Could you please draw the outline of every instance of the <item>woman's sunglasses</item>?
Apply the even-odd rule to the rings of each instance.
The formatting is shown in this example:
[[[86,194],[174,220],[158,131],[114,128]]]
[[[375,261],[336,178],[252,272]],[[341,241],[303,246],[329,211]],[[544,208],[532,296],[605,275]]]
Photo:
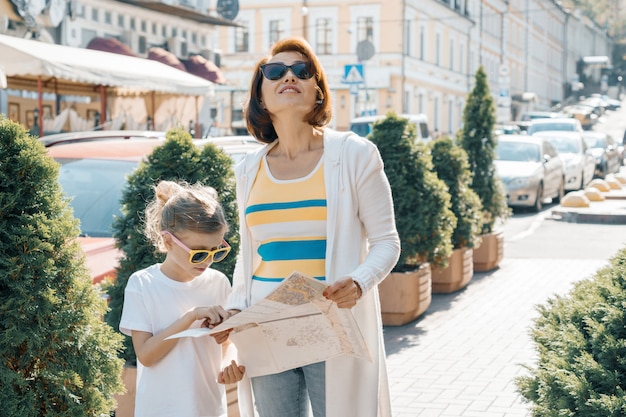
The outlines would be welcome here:
[[[188,247],[169,231],[163,231],[161,235],[169,235],[176,244],[186,251],[189,255],[189,262],[192,264],[199,264],[209,260],[213,262],[219,262],[227,256],[231,249],[228,243],[224,240],[222,240],[220,248],[213,250],[193,250]]]
[[[273,81],[281,79],[287,72],[289,69],[298,78],[302,80],[307,80],[313,77],[313,74],[309,63],[303,62],[298,62],[291,65],[286,65],[282,63],[267,63],[260,66],[262,74],[269,80],[273,80]]]

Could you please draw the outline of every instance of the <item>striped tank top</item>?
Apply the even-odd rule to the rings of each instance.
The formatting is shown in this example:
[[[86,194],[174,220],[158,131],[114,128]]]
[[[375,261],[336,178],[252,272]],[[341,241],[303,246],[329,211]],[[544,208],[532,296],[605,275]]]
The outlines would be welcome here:
[[[273,177],[268,167],[267,160],[263,158],[249,196],[245,211],[246,221],[253,239],[258,245],[258,254],[261,260],[253,275],[251,299],[252,303],[262,299],[280,284],[294,269],[319,280],[325,281],[326,221],[327,217],[326,194],[324,176],[323,157],[312,172],[304,177],[291,180],[278,180]]]

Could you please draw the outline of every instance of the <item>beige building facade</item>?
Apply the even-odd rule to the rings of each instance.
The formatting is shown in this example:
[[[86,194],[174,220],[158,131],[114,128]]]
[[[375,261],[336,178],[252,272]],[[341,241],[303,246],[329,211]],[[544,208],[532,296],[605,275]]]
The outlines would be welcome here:
[[[563,9],[558,1],[546,0],[371,0],[323,1],[249,0],[242,4],[236,20],[240,28],[220,28],[219,44],[224,72],[228,75],[229,85],[222,91],[224,108],[232,106],[232,114],[238,117],[247,91],[253,65],[277,39],[291,35],[305,36],[312,45],[328,74],[333,95],[336,128],[347,129],[353,117],[369,114],[384,114],[390,110],[400,113],[425,113],[432,130],[441,133],[455,133],[462,125],[462,114],[466,98],[473,85],[475,72],[481,64],[486,70],[491,89],[497,104],[498,120],[502,122],[517,118],[525,111],[546,109],[563,100],[572,89],[568,87],[576,78],[576,63],[584,56],[611,56],[612,42],[605,31],[576,11]],[[345,77],[352,65],[362,70],[362,83],[347,84]]]

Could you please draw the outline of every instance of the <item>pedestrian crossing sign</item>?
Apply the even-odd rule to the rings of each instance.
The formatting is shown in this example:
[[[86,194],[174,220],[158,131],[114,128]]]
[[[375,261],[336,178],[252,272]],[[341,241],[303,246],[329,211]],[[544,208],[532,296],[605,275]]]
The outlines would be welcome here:
[[[352,84],[359,84],[364,83],[363,70],[363,64],[351,64],[344,66],[344,76],[343,83]]]

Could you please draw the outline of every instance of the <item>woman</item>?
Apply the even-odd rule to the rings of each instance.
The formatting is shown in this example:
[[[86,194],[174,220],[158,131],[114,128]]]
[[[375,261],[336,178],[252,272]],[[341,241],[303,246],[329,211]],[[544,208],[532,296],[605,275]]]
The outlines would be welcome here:
[[[260,417],[305,417],[310,406],[315,417],[386,417],[391,415],[377,286],[388,274],[398,259],[400,247],[396,229],[390,189],[379,153],[372,143],[350,132],[338,132],[325,127],[330,122],[332,114],[328,84],[321,65],[307,42],[299,38],[288,38],[275,44],[269,55],[257,63],[245,112],[248,129],[257,139],[267,145],[248,155],[236,168],[241,240],[241,256],[235,272],[233,290],[226,307],[232,310],[242,310],[262,299],[294,270],[323,281],[328,285],[324,295],[342,308],[351,308],[366,341],[373,363],[345,356],[277,374],[251,378],[254,400]],[[251,412],[240,392],[241,416],[249,416]]]

